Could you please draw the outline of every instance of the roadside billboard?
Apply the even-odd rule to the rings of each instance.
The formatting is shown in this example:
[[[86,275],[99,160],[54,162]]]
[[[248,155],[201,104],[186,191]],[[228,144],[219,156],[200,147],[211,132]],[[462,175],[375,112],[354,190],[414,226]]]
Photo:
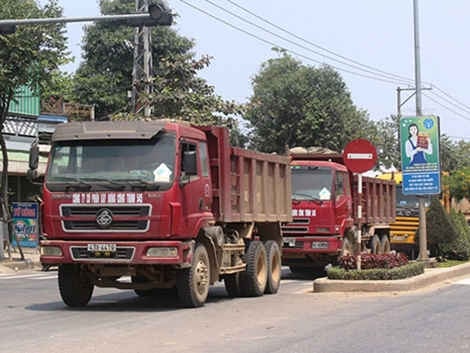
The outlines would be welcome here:
[[[417,117],[404,117],[400,119],[400,139],[402,170],[403,174],[402,192],[406,195],[430,195],[439,194],[441,190],[439,148],[440,137],[439,124],[439,117],[435,116],[421,116]]]
[[[12,202],[12,217],[13,229],[22,248],[23,247],[37,247],[39,240],[38,213],[38,204],[33,202]],[[13,237],[12,244],[13,248],[17,246],[15,239]]]

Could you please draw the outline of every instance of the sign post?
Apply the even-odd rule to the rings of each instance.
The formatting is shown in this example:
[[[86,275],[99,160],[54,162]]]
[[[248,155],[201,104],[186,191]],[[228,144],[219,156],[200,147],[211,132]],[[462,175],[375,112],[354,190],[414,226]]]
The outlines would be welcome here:
[[[415,195],[420,196],[419,216],[420,220],[419,245],[419,260],[425,260],[428,258],[424,198],[426,196],[439,194],[441,191],[439,148],[440,137],[439,126],[439,117],[435,116],[418,116],[416,117],[404,117],[400,119],[400,138],[402,170],[403,176],[402,189],[403,195]]]
[[[343,154],[343,159],[346,166],[351,172],[358,174],[358,194],[357,217],[357,255],[356,260],[357,266],[357,270],[361,270],[361,254],[362,232],[361,228],[362,224],[362,173],[371,169],[377,164],[377,155],[376,148],[368,140],[362,139],[357,139],[348,143],[345,148]]]

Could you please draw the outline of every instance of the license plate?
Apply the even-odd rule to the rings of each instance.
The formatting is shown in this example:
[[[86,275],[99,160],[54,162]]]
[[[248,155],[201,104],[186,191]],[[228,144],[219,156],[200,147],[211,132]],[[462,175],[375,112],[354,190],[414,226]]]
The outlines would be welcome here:
[[[294,238],[288,238],[284,237],[283,240],[285,246],[291,247],[295,247],[296,239]]]
[[[328,247],[328,242],[320,241],[315,241],[313,242],[312,243],[312,249],[327,249]]]
[[[91,243],[93,244],[88,244],[87,249],[90,252],[116,252],[116,244],[98,243]]]

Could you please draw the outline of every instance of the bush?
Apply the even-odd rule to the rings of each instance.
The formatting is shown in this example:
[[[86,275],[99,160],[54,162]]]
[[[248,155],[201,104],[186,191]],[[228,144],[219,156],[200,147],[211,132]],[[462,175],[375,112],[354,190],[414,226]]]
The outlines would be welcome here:
[[[457,240],[458,236],[458,233],[450,217],[446,212],[439,200],[435,197],[431,199],[431,203],[429,209],[426,213],[426,223],[427,241],[431,256],[438,257],[444,256],[444,249],[446,245]],[[416,233],[415,239],[419,241],[419,228]]]
[[[337,280],[397,280],[415,276],[424,273],[424,263],[420,262],[413,262],[402,266],[389,269],[384,268],[378,269],[368,269],[359,271],[355,270],[347,270],[337,267],[330,267],[327,271],[327,275],[328,279]]]
[[[402,252],[397,254],[361,254],[361,269],[389,269],[402,266],[408,264],[408,258]],[[354,270],[357,268],[356,257],[351,255],[340,257],[339,263],[339,267],[346,270]]]
[[[469,260],[470,256],[470,228],[467,224],[465,217],[462,213],[452,210],[450,216],[453,224],[457,232],[457,237],[455,240],[441,244],[440,248],[442,252],[442,257],[453,260]]]

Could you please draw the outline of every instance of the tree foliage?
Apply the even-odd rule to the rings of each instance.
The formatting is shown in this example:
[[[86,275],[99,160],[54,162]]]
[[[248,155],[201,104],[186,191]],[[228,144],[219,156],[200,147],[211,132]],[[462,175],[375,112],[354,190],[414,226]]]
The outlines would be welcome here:
[[[40,89],[48,85],[54,72],[57,72],[59,66],[67,61],[66,39],[64,35],[64,24],[56,24],[52,25],[30,26],[19,26],[14,34],[0,35],[0,122],[1,130],[6,119],[10,103],[16,91],[22,86],[28,85],[34,89]],[[49,0],[42,6],[33,0],[18,1],[14,0],[0,0],[0,19],[40,18],[45,17],[58,17],[62,15],[62,10],[59,6],[57,0]],[[8,156],[4,136],[0,133],[0,143],[2,154],[3,173],[1,179],[1,206],[0,213],[3,221],[11,226],[8,205]]]
[[[341,151],[348,142],[355,138],[369,136],[375,128],[369,120],[365,111],[358,110],[353,103],[348,90],[340,75],[328,66],[317,68],[305,65],[288,55],[284,53],[280,58],[271,59],[263,63],[260,71],[253,80],[253,94],[247,106],[245,116],[251,123],[253,127],[252,143],[257,149],[268,152],[284,152],[286,146],[290,147],[301,146],[318,146]]]
[[[177,34],[172,27],[152,27],[152,56],[154,68],[153,93],[147,97],[153,105],[153,116],[157,118],[177,118],[199,123],[215,123],[226,122],[226,115],[240,113],[240,108],[236,103],[224,101],[205,80],[197,76],[198,72],[209,65],[210,60],[207,56],[196,59],[192,50],[195,44],[190,40]],[[132,89],[132,75],[134,51],[134,32],[132,28],[107,23],[86,26],[83,46],[84,60],[77,71],[74,82],[74,98],[84,104],[96,104],[96,117],[134,118],[126,112],[130,109],[128,94]],[[105,15],[135,12],[135,2],[122,0],[100,0],[101,13]]]
[[[401,160],[399,138],[399,117],[395,115],[392,115],[382,120],[375,122],[376,128],[376,134],[370,137],[371,142],[376,146],[378,157],[378,163],[386,168],[394,167],[400,169]]]
[[[444,245],[456,241],[458,237],[458,233],[454,225],[449,216],[444,209],[438,198],[432,197],[429,209],[426,213],[426,229],[429,248],[432,256],[444,256]],[[419,228],[417,232],[418,237],[415,238],[419,240]]]

